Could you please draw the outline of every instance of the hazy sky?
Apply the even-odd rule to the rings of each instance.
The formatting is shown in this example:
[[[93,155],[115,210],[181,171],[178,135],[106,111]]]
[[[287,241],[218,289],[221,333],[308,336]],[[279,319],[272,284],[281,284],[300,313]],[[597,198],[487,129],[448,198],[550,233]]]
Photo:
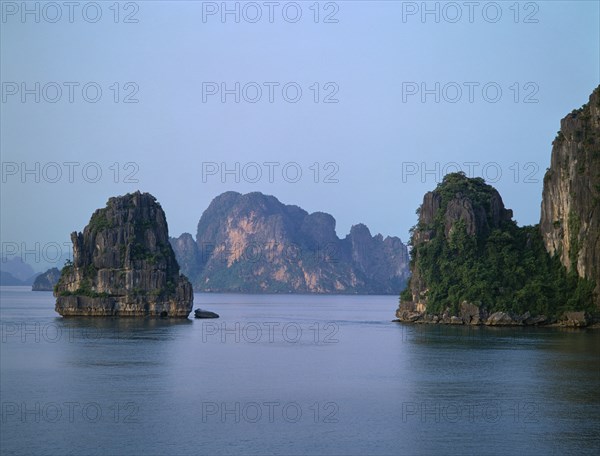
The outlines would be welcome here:
[[[600,15],[597,1],[483,2],[428,2],[423,16],[423,2],[380,1],[294,2],[227,2],[228,15],[222,16],[222,2],[162,1],[115,2],[26,3],[31,12],[23,12],[23,2],[3,2],[0,38],[2,95],[0,144],[2,165],[1,204],[1,237],[4,254],[8,245],[35,249],[35,243],[67,242],[70,231],[83,229],[93,211],[110,197],[139,189],[154,194],[166,211],[171,236],[196,231],[197,220],[213,198],[226,190],[263,192],[310,211],[325,211],[336,217],[338,237],[345,237],[352,224],[364,222],[373,234],[396,235],[406,241],[424,192],[433,189],[444,171],[455,171],[454,162],[471,175],[483,176],[497,187],[520,224],[535,224],[539,218],[543,174],[550,161],[551,144],[563,116],[584,104],[600,79]]]

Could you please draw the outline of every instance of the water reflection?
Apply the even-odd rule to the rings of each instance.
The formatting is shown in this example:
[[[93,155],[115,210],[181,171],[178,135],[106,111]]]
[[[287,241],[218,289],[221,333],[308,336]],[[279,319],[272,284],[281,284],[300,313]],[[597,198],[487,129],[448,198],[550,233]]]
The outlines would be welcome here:
[[[192,325],[192,321],[188,319],[148,318],[108,318],[86,317],[55,318],[56,325],[73,340],[78,337],[89,341],[107,339],[127,341],[144,340],[163,341],[176,338],[173,329]]]
[[[502,452],[507,454],[518,450],[518,444],[535,443],[527,448],[530,453],[545,454],[552,441],[555,447],[559,442],[573,454],[593,454],[591,442],[600,442],[600,357],[600,331],[557,328],[520,328],[460,327],[437,325],[402,325],[397,330],[403,332],[408,357],[405,384],[410,390],[410,401],[402,404],[406,408],[405,419],[417,421],[423,425],[423,440],[418,439],[425,452],[435,451],[427,443],[426,435],[432,432],[443,434],[453,433],[463,435],[471,428],[476,428],[480,438],[492,441],[498,435],[511,433],[511,440],[503,443]]]
[[[121,318],[60,318],[54,313],[52,295],[20,292],[1,297],[0,316],[7,338],[0,348],[2,399],[17,407],[56,404],[64,408],[63,420],[56,421],[42,411],[39,421],[21,420],[19,412],[3,423],[0,444],[9,455],[27,447],[28,453],[191,454],[217,454],[228,448],[239,453],[268,454],[553,454],[596,454],[599,448],[600,409],[598,348],[600,332],[564,331],[553,328],[486,328],[400,325],[389,321],[397,300],[393,297],[312,297],[217,295],[196,297],[222,316],[216,321]],[[301,422],[290,423],[278,417],[271,423],[266,414],[256,423],[218,414],[203,420],[202,409],[207,402],[229,410],[271,401],[300,404],[304,412]],[[103,418],[97,422],[79,414],[74,422],[69,421],[64,403],[100,406]],[[314,403],[337,403],[339,423],[314,422]],[[266,324],[279,323],[272,343],[266,331],[257,341],[254,332],[243,332],[257,324],[264,329]],[[302,338],[280,332],[286,323],[303,328]],[[336,323],[335,343],[324,343],[328,322]],[[122,422],[134,410],[136,423]]]

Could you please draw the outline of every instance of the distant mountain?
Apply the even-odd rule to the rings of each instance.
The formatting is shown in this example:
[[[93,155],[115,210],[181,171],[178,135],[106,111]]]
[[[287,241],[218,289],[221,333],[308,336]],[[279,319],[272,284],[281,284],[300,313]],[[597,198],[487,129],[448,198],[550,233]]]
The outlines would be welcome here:
[[[0,271],[8,273],[14,278],[15,278],[22,282],[27,282],[24,284],[31,284],[36,275],[35,272],[31,266],[23,261],[20,257],[16,256],[11,258],[4,258],[0,259]]]
[[[27,285],[27,283],[15,277],[9,272],[1,270],[0,271],[0,285],[5,286],[20,286]]]
[[[52,268],[37,276],[32,286],[32,291],[53,291],[54,287],[57,283],[61,275],[61,271],[57,268]]]
[[[183,273],[190,278],[196,291],[288,293],[296,292],[321,293],[396,294],[405,286],[409,272],[407,247],[396,237],[373,236],[364,224],[355,225],[344,239],[338,239],[335,230],[335,218],[323,212],[308,213],[297,206],[283,204],[274,197],[257,192],[246,194],[227,192],[215,198],[200,218],[195,241],[189,232],[170,240]]]

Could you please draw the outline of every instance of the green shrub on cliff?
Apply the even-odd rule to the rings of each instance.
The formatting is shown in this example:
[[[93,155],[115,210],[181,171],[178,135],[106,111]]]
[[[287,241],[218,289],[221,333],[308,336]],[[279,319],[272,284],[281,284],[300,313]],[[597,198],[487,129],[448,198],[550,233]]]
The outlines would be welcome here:
[[[95,212],[92,216],[89,223],[89,228],[92,232],[96,232],[111,228],[112,228],[112,224],[108,219],[106,215],[106,211],[102,209]]]

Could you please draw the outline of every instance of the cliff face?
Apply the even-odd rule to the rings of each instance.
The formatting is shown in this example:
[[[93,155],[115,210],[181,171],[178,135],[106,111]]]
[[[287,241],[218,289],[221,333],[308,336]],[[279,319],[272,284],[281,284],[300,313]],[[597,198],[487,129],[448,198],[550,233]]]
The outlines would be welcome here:
[[[57,283],[60,277],[61,273],[59,269],[55,268],[52,268],[37,276],[32,286],[32,291],[53,291],[54,287]]]
[[[199,220],[195,245],[191,243],[191,235],[186,233],[171,242],[184,271],[191,277],[196,289],[206,291],[263,292],[370,293],[397,293],[405,284],[408,272],[408,255],[406,246],[397,238],[372,236],[365,225],[356,225],[345,239],[338,239],[335,230],[335,220],[331,215],[320,212],[310,214],[296,206],[282,204],[276,198],[258,193],[241,194],[228,191],[214,199]]]
[[[153,196],[147,193],[138,192],[120,197],[110,198],[105,208],[96,210],[82,233],[72,232],[71,237],[73,244],[73,263],[64,267],[55,291],[57,312],[64,316],[161,316],[186,318],[192,309],[193,299],[192,287],[186,277],[179,274],[179,267],[169,241],[167,224],[164,212]]]
[[[562,263],[569,271],[574,270],[578,275],[595,281],[597,285],[595,302],[600,309],[600,86],[591,95],[588,103],[578,110],[574,111],[561,120],[561,127],[557,137],[553,142],[551,165],[544,178],[544,184],[540,228],[547,251],[552,255],[557,255]]]
[[[176,256],[177,262],[187,278],[195,277],[199,274],[202,262],[199,251],[196,246],[196,243],[190,233],[184,233],[178,238],[170,238],[170,242]]]

